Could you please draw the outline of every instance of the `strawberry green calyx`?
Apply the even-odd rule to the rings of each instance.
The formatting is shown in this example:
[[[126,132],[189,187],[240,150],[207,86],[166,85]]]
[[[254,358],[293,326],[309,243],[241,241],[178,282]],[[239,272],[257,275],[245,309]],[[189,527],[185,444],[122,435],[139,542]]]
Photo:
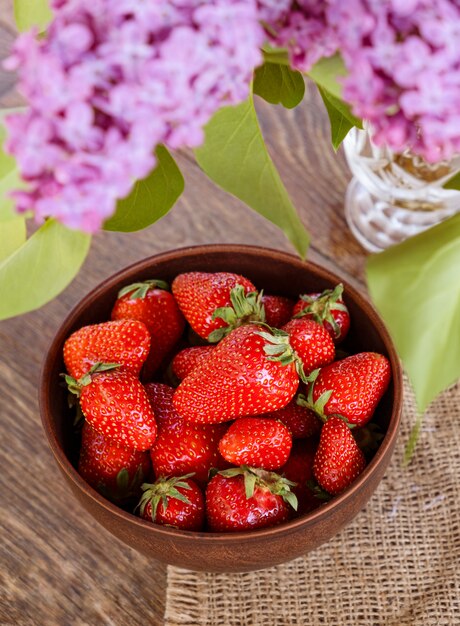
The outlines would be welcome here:
[[[308,381],[308,391],[307,396],[300,394],[297,396],[296,403],[300,406],[307,408],[314,412],[324,423],[332,416],[340,418],[348,425],[351,430],[356,426],[350,423],[347,418],[339,414],[325,414],[324,409],[332,395],[333,390],[325,390],[315,402],[313,398],[313,391],[315,382],[320,372],[320,369],[315,370],[307,377]]]
[[[299,394],[296,400],[298,405],[309,409],[316,413],[317,416],[324,422],[326,422],[327,418],[324,412],[324,408],[332,394],[332,390],[325,391],[315,402],[313,398],[313,394],[314,384],[320,372],[320,368],[312,372],[309,377],[308,392],[306,397],[304,394]]]
[[[251,498],[254,494],[255,488],[259,487],[267,489],[274,495],[278,495],[296,511],[298,507],[298,501],[296,495],[291,491],[291,487],[297,486],[297,483],[290,481],[276,473],[259,468],[255,468],[247,466],[241,466],[217,472],[222,476],[230,478],[240,475],[244,477],[244,482],[246,498]]]
[[[271,327],[266,324],[259,324],[266,328],[270,332],[262,331],[256,333],[268,342],[264,346],[264,351],[270,361],[278,361],[285,365],[296,362],[297,356],[290,343],[288,333],[282,330],[276,329]]]
[[[334,332],[336,339],[340,334],[340,329],[331,311],[342,311],[347,312],[347,308],[343,303],[338,301],[342,299],[343,289],[343,284],[339,283],[334,289],[325,289],[317,298],[307,295],[300,296],[301,300],[306,303],[306,306],[293,317],[300,318],[306,315],[310,315],[317,323],[322,324],[325,320],[330,324]]]
[[[98,362],[91,367],[89,371],[78,380],[67,374],[61,374],[64,378],[69,391],[79,398],[82,388],[90,384],[92,380],[92,375],[115,369],[121,367],[121,364],[117,363],[106,363]]]
[[[268,342],[264,347],[264,351],[268,359],[274,361],[279,361],[284,365],[295,364],[296,370],[299,377],[306,385],[312,380],[312,375],[320,372],[317,370],[308,376],[305,373],[302,361],[290,344],[289,334],[286,331],[270,327],[266,324],[260,324],[271,332],[260,331],[258,334]]]
[[[363,427],[358,429],[354,432],[354,436],[359,448],[367,455],[373,454],[378,448],[381,442],[384,437],[384,433],[379,425],[373,422],[367,424]]]
[[[306,481],[306,485],[310,490],[313,494],[315,498],[324,502],[329,502],[332,498],[330,494],[320,487],[318,483],[314,479],[310,479]]]
[[[142,517],[146,507],[150,502],[151,506],[151,516],[152,522],[155,522],[156,515],[158,507],[161,501],[163,506],[163,510],[166,511],[168,504],[168,500],[172,498],[176,499],[186,504],[191,504],[188,498],[182,493],[178,491],[178,487],[183,489],[190,490],[191,486],[186,482],[186,479],[193,477],[195,473],[191,473],[178,477],[159,477],[155,483],[145,483],[141,485],[143,493],[137,506],[135,507],[134,512],[138,509]]]
[[[139,465],[131,481],[129,472],[126,468],[122,468],[117,475],[116,480],[116,487],[110,488],[103,483],[98,484],[97,489],[103,496],[112,501],[125,501],[137,495],[139,489],[145,478],[144,472],[141,465]]]
[[[214,320],[219,318],[226,322],[227,326],[215,330],[210,333],[208,337],[208,342],[215,343],[219,341],[234,329],[244,324],[251,322],[265,322],[265,312],[264,307],[261,301],[263,295],[263,291],[246,293],[242,285],[236,285],[230,292],[230,296],[231,306],[221,307],[217,308],[213,313],[212,318]]]
[[[155,289],[161,289],[167,291],[171,291],[168,283],[162,280],[157,279],[145,280],[147,281],[133,283],[129,285],[122,288],[118,293],[118,299],[130,293],[130,299],[144,299],[146,296],[149,290]]]

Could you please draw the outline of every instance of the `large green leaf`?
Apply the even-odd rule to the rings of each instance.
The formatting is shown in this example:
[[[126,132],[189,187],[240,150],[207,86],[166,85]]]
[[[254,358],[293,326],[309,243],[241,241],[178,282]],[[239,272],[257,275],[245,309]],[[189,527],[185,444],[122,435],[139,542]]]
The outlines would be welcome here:
[[[445,189],[460,190],[460,172],[456,174],[446,182],[443,186]]]
[[[18,30],[22,32],[27,30],[34,26],[38,26],[41,32],[45,29],[52,18],[52,12],[51,12],[48,0],[14,0],[14,14]]]
[[[460,377],[460,213],[452,218],[369,259],[367,269],[369,287],[372,297],[388,326],[415,390],[419,410],[423,411],[440,392]]]
[[[205,144],[195,151],[196,157],[200,166],[211,179],[228,192],[239,198],[256,211],[282,229],[300,254],[305,257],[309,242],[309,236],[301,222],[267,150],[258,122],[252,96],[238,106],[221,108],[214,116],[205,128]]]
[[[345,112],[348,107],[344,102],[333,96],[319,86],[318,89],[325,105],[329,117],[331,129],[331,139],[334,150],[337,151],[339,147],[351,128],[355,125],[362,128],[361,122],[356,118],[352,121],[353,116],[349,110],[345,116]]]
[[[46,222],[17,250],[0,264],[0,320],[15,316],[38,308],[54,298],[70,283],[80,268],[88,252],[91,236],[70,229],[51,219]]]
[[[341,98],[341,92],[342,88],[340,82],[336,79],[348,75],[342,59],[340,55],[336,54],[334,56],[320,59],[311,69],[307,74],[311,79],[324,89],[337,98]]]
[[[157,165],[153,171],[145,178],[136,182],[130,194],[118,202],[115,214],[105,222],[103,229],[113,231],[132,232],[145,228],[161,218],[170,210],[184,190],[184,179],[176,163],[165,147],[159,145],[156,151]]]
[[[0,223],[0,262],[10,255],[26,241],[26,225],[24,217],[16,217],[14,218]]]
[[[289,66],[267,62],[257,68],[255,72],[253,89],[254,93],[261,97],[271,104],[281,104],[287,108],[293,108],[301,102],[305,93],[305,82],[301,73],[293,70]]]

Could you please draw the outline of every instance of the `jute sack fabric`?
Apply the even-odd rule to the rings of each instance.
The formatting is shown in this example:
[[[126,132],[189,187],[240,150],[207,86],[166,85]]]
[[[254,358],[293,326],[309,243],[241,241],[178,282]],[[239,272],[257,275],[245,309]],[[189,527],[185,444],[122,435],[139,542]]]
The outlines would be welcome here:
[[[413,461],[406,469],[402,464],[404,444],[416,419],[415,405],[410,390],[406,388],[402,427],[395,454],[385,477],[367,506],[347,528],[329,542],[312,553],[283,565],[252,573],[230,574],[197,573],[169,566],[165,620],[166,626],[289,626],[293,625],[438,626],[460,626],[460,385],[455,385],[432,404],[425,418]]]

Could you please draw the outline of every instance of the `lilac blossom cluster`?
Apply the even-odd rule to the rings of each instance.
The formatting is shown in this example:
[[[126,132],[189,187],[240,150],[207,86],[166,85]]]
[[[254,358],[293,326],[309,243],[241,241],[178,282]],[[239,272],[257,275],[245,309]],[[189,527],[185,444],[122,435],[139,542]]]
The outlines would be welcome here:
[[[53,216],[70,227],[94,233],[115,210],[116,200],[128,194],[135,180],[146,176],[155,165],[154,148],[161,143],[172,149],[198,146],[203,140],[203,127],[217,109],[224,105],[239,103],[248,97],[253,68],[262,62],[260,49],[265,37],[258,20],[255,0],[115,0],[53,0],[55,17],[43,39],[34,31],[20,36],[7,63],[7,68],[19,71],[19,88],[29,105],[26,111],[10,115],[6,120],[9,135],[6,147],[17,159],[22,176],[28,183],[27,190],[14,192],[18,211],[33,210],[38,220]]]
[[[397,151],[408,147],[430,161],[438,161],[460,151],[460,0],[218,0],[53,0],[55,16],[44,38],[33,32],[19,36],[7,66],[19,72],[19,87],[29,104],[27,111],[8,116],[8,150],[15,155],[28,188],[15,194],[18,211],[32,210],[39,220],[52,216],[71,227],[94,233],[114,211],[117,199],[128,194],[135,180],[146,176],[155,164],[154,148],[161,143],[172,149],[198,146],[203,140],[203,127],[220,106],[239,103],[248,97],[253,70],[262,60],[260,48],[266,40],[288,49],[293,67],[307,72],[319,59],[340,52],[349,74],[343,79],[343,96],[357,116],[369,121],[377,143],[385,143]]]
[[[260,0],[269,22],[267,29],[274,44],[288,47],[292,66],[307,72],[318,59],[340,52],[349,75],[343,80],[343,98],[350,103],[355,115],[369,121],[372,129],[374,141],[379,144],[386,144],[396,151],[409,147],[428,161],[433,162],[449,158],[460,150],[460,0],[323,0],[298,0],[280,8],[278,15],[274,11],[275,2]]]

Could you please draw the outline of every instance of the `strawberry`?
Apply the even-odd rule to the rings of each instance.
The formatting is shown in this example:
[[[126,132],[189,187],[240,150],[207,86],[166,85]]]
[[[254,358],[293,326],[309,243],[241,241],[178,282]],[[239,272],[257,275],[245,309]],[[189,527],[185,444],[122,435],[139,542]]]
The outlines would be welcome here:
[[[295,509],[298,503],[295,496],[289,488],[294,485],[276,473],[254,468],[242,467],[225,470],[215,475],[208,484],[206,492],[206,513],[209,529],[213,532],[230,532],[250,530],[277,525],[287,520],[289,516],[289,504]]]
[[[85,421],[82,430],[82,439],[78,467],[78,471],[85,481],[111,501],[122,503],[139,492],[141,485],[150,472],[150,460],[148,452],[125,448],[93,429],[91,425]]]
[[[264,414],[265,418],[272,418],[278,420],[287,426],[291,434],[293,439],[307,438],[319,432],[321,428],[321,421],[313,411],[303,406],[297,405],[297,398],[294,398],[289,404],[279,410]]]
[[[349,330],[350,324],[350,317],[349,312],[342,298],[343,290],[343,285],[339,284],[333,290],[328,289],[320,293],[311,293],[302,295],[294,307],[293,314],[296,317],[300,317],[305,316],[324,326],[329,333],[336,344],[344,340]]]
[[[184,530],[199,531],[203,529],[205,518],[205,501],[202,491],[191,478],[192,474],[179,477],[160,477],[152,484],[142,484],[143,493],[138,505],[140,516],[154,523]]]
[[[292,445],[292,440],[289,430],[282,422],[272,419],[268,419],[261,417],[243,417],[233,423],[219,442],[219,450],[224,459],[235,465],[249,465],[267,470],[277,469],[285,463],[289,455]]]
[[[172,372],[177,379],[182,380],[199,364],[206,358],[215,347],[210,345],[208,346],[195,346],[183,349],[176,354],[172,362]]]
[[[144,377],[148,380],[157,371],[164,359],[171,351],[177,343],[183,333],[185,325],[185,320],[172,294],[168,291],[169,287],[166,282],[158,280],[150,280],[129,285],[119,291],[117,299],[111,313],[112,320],[119,320],[126,319],[137,320],[144,323],[151,336],[151,345],[149,354],[144,367]]]
[[[149,383],[146,387],[147,394],[151,401],[155,413],[159,418],[159,433],[157,439],[150,452],[153,467],[156,475],[179,476],[183,474],[193,472],[195,476],[195,480],[203,483],[207,481],[209,470],[214,467],[219,468],[227,467],[226,463],[218,451],[218,443],[225,431],[225,425],[204,425],[187,423],[179,416],[172,402],[172,395],[167,386],[154,383]]]
[[[157,428],[153,412],[144,388],[137,378],[127,371],[117,369],[119,364],[105,364],[97,363],[87,374],[77,381],[69,376],[64,376],[70,391],[80,397],[80,406],[84,416],[94,429],[120,445],[142,451],[151,448],[156,438]]]
[[[278,338],[257,325],[249,324],[235,329],[217,345],[210,355],[184,379],[176,390],[173,401],[178,413],[186,420],[191,422],[214,423],[229,421],[237,417],[256,415],[281,408],[290,402],[296,391],[299,383],[295,363],[295,356],[283,337],[280,344]]]
[[[359,448],[348,425],[340,417],[331,416],[322,427],[319,445],[314,459],[313,472],[318,484],[331,495],[336,495],[344,491],[364,469],[366,465],[364,454]]]
[[[174,388],[162,383],[151,382],[144,385],[144,387],[156,420],[158,431],[160,431],[164,425],[166,425],[171,421],[176,421],[180,418],[172,403],[172,399],[174,394]]]
[[[313,477],[313,464],[316,451],[318,446],[318,442],[316,438],[309,439],[295,442],[287,462],[279,469],[279,473],[292,482],[297,484],[290,489],[297,496],[298,502],[297,514],[304,514],[316,508],[321,504],[321,500],[317,497],[310,486],[310,482]]]
[[[236,274],[224,272],[211,273],[201,272],[189,272],[177,276],[172,283],[172,291],[182,312],[194,331],[201,337],[209,340],[209,336],[214,333],[212,340],[217,341],[223,337],[225,333],[239,323],[239,317],[250,317],[255,311],[260,309],[257,300],[256,288],[248,279]],[[244,295],[253,293],[249,306]],[[231,292],[236,286],[240,287],[235,291]]]
[[[148,355],[150,347],[150,334],[143,322],[128,320],[106,322],[99,324],[82,327],[71,335],[64,344],[64,362],[67,370],[71,377],[78,379],[85,375],[96,363],[101,362],[119,363],[125,369],[138,377],[142,366]]]
[[[293,314],[294,302],[288,298],[280,296],[270,295],[263,294],[261,300],[261,302],[264,308],[265,314],[265,321],[270,327],[280,328],[290,320]]]
[[[335,347],[331,337],[324,327],[312,320],[306,318],[302,319],[294,319],[290,321],[281,329],[288,333],[290,344],[302,362],[304,374],[308,375],[314,370],[330,363],[334,360],[335,354]]]
[[[315,381],[310,385],[307,399],[299,398],[301,403],[314,411],[323,418],[332,415],[339,415],[345,418],[349,424],[362,427],[372,418],[376,407],[387,388],[391,377],[391,368],[388,360],[385,356],[371,352],[362,352],[333,363],[321,369]]]

